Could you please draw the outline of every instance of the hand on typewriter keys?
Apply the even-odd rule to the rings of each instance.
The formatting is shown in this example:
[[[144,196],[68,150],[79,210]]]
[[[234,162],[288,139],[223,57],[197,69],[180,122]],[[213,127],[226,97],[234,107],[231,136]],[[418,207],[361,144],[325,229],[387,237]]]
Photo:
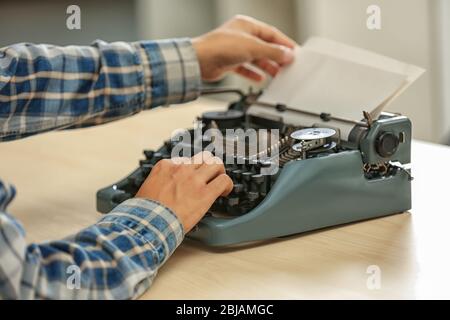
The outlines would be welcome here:
[[[227,195],[233,190],[233,181],[226,175],[224,166],[220,158],[215,157],[209,152],[202,152],[191,158],[181,158],[165,159],[158,162],[154,167],[149,176],[142,185],[135,197],[154,200],[170,208],[177,216],[183,225],[185,232],[190,231],[204,215],[218,197]]]
[[[202,36],[193,39],[193,45],[196,51],[200,66],[203,80],[208,81],[214,81],[219,80],[227,71],[233,71],[240,75],[255,81],[260,81],[264,79],[263,75],[247,65],[249,63],[264,71],[273,77],[277,74],[281,66],[285,65],[291,62],[294,58],[293,49],[296,43],[278,30],[271,26],[252,18],[244,16],[236,16],[218,28]]]

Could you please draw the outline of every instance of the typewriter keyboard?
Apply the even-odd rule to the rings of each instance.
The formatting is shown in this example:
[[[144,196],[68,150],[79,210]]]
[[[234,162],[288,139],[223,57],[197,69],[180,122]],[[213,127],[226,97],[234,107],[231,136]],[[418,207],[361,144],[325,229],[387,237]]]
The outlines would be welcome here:
[[[227,196],[218,198],[210,209],[210,213],[233,215],[242,215],[254,208],[263,200],[276,180],[279,174],[269,175],[265,175],[261,173],[261,169],[267,166],[267,163],[247,160],[241,160],[234,164],[225,164],[226,173],[230,176],[234,183],[233,191]],[[144,151],[145,159],[140,160],[138,168],[126,178],[114,186],[115,190],[119,191],[114,194],[112,201],[116,205],[134,196],[157,162],[161,160],[170,158],[170,147],[167,143],[164,148],[158,152],[147,150]]]

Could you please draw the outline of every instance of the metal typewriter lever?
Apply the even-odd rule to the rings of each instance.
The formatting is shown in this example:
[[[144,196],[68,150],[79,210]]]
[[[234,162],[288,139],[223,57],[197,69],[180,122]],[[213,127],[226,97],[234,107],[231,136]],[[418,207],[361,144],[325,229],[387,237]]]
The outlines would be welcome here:
[[[411,173],[410,170],[410,166],[408,165],[401,164],[400,162],[396,162],[390,161],[389,164],[390,166],[398,169],[401,171],[405,172],[408,176],[408,180],[410,181],[414,180],[414,178]]]
[[[357,121],[340,117],[334,116],[328,113],[323,112],[319,112],[319,113],[302,110],[298,108],[294,108],[285,104],[276,104],[268,102],[260,101],[258,99],[261,95],[263,91],[261,90],[254,92],[250,86],[248,93],[244,93],[242,90],[233,88],[207,88],[201,89],[201,95],[209,95],[222,94],[233,93],[239,95],[242,101],[248,106],[253,104],[258,106],[276,109],[277,111],[282,112],[289,111],[306,115],[318,117],[319,118],[326,122],[333,120],[345,123],[356,125],[362,127],[370,127],[371,123],[371,120],[366,118],[364,121]]]
[[[222,94],[233,93],[238,95],[242,98],[244,98],[248,95],[243,92],[243,91],[239,89],[229,88],[202,88],[201,91],[201,95],[209,95]]]
[[[201,89],[201,95],[205,95],[228,94],[238,94],[241,99],[241,100],[250,105],[251,104],[255,103],[260,95],[262,94],[262,90],[255,91],[250,87],[248,91],[248,93],[244,93],[242,90],[233,88],[205,88]]]

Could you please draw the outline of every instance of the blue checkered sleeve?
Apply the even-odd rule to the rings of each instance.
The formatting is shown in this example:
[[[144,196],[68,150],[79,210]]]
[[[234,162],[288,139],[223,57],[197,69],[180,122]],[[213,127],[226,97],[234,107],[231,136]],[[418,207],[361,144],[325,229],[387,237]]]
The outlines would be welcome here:
[[[198,96],[200,77],[198,63],[190,41],[186,39],[165,41],[128,43],[112,43],[98,42],[88,47],[59,47],[44,45],[18,44],[0,50],[0,141],[12,140],[51,130],[85,127],[112,121],[156,106],[184,102],[194,99]],[[136,198],[125,201],[95,224],[65,239],[37,244],[26,244],[24,228],[8,211],[8,205],[15,196],[15,187],[0,181],[0,298],[9,299],[124,299],[137,297],[150,286],[158,270],[170,256],[185,237],[183,228],[176,216],[170,209],[154,201]]]
[[[0,141],[12,140],[51,130],[84,127],[116,120],[156,106],[186,102],[198,98],[200,83],[200,72],[195,52],[189,39],[170,40],[129,43],[122,42],[108,43],[99,40],[91,46],[75,46],[61,47],[48,45],[18,44],[0,49]]]

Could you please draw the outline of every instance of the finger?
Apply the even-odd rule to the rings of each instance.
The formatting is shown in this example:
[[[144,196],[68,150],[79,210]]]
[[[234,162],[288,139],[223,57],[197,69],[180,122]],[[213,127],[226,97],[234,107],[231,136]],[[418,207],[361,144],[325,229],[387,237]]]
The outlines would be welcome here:
[[[223,165],[223,163],[222,159],[216,156],[214,156],[209,152],[207,153],[209,153],[207,157],[203,159],[205,160],[204,161],[203,165]]]
[[[242,25],[246,31],[262,40],[275,44],[281,45],[293,49],[296,45],[295,41],[293,40],[276,28],[256,19],[246,16],[238,16],[238,18],[242,23]]]
[[[292,49],[295,48],[296,43],[294,41],[277,29],[264,23],[260,22],[259,23],[259,24],[254,35],[267,42],[285,46]]]
[[[219,196],[226,196],[232,191],[233,187],[233,182],[229,176],[225,174],[220,174],[208,184],[207,185],[207,193],[211,198],[210,197],[211,202],[215,201]]]
[[[263,74],[252,68],[248,65],[241,65],[236,68],[235,68],[234,72],[244,77],[253,81],[259,82],[264,80],[265,78]]]
[[[275,77],[278,72],[279,72],[280,68],[280,66],[276,63],[275,62],[265,58],[261,59],[259,59],[254,61],[254,65],[256,66],[270,75],[270,76]]]
[[[177,165],[184,164],[191,164],[191,159],[186,157],[175,157],[170,159],[173,163]]]
[[[225,174],[225,168],[223,164],[203,164],[196,172],[207,184],[221,174]]]
[[[291,63],[294,59],[294,52],[293,50],[283,46],[267,43],[259,40],[254,43],[252,54],[256,60],[261,59],[268,59],[273,61],[277,63],[281,66]]]
[[[191,158],[191,163],[195,165],[194,166],[195,168],[199,168],[203,163],[209,159],[214,157],[211,152],[207,151],[203,151],[198,153]]]

